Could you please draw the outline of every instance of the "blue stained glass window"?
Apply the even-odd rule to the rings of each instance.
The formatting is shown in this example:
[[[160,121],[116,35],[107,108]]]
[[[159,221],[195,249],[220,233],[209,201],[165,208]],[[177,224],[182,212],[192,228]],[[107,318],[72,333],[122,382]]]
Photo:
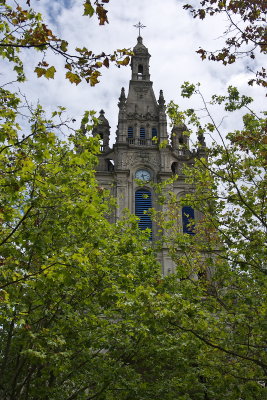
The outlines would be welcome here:
[[[145,139],[145,128],[144,127],[140,127],[140,139]]]
[[[150,191],[146,189],[140,189],[135,192],[135,215],[139,217],[139,227],[142,231],[143,230],[147,228],[151,229],[150,240],[152,240],[152,221],[150,215],[147,213],[143,213],[145,212],[152,208],[152,196]]]
[[[189,234],[193,235],[195,234],[194,229],[195,228],[194,221],[194,209],[190,206],[184,206],[182,209],[182,216],[183,228],[183,232]]]
[[[152,128],[152,138],[155,137],[157,137],[157,129],[156,128]]]
[[[128,127],[128,138],[133,138],[133,127]]]

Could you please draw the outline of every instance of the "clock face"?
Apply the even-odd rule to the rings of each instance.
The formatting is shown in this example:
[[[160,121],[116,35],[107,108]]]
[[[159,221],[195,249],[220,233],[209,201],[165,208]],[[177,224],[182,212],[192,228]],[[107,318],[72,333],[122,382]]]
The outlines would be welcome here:
[[[151,175],[149,171],[142,169],[141,169],[137,171],[135,175],[135,178],[146,182],[150,180],[151,179]]]

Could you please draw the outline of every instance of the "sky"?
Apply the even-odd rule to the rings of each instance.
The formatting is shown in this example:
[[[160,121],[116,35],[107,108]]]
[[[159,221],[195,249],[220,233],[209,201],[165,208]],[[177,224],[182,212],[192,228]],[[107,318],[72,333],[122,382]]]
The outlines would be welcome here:
[[[249,78],[248,65],[253,69],[255,65],[245,59],[226,67],[216,62],[202,61],[196,51],[201,47],[210,50],[219,49],[223,42],[222,35],[226,28],[226,20],[222,17],[214,17],[201,21],[192,18],[188,11],[183,10],[183,4],[187,1],[177,0],[112,0],[107,4],[109,25],[99,26],[97,19],[83,16],[82,0],[31,0],[31,6],[41,11],[48,26],[52,27],[54,33],[69,42],[71,48],[86,46],[95,53],[104,51],[108,53],[120,48],[132,48],[137,42],[138,30],[133,26],[140,21],[146,26],[142,31],[143,42],[151,54],[150,71],[156,98],[162,88],[166,102],[173,100],[183,108],[201,108],[199,100],[183,99],[180,95],[180,87],[183,82],[201,83],[201,89],[206,99],[213,94],[224,94],[228,85],[235,85],[243,92],[256,98],[255,110],[259,110],[265,101],[264,94],[259,88],[248,87],[246,82]],[[54,80],[39,78],[32,72],[40,57],[34,50],[26,50],[20,54],[24,61],[28,81],[19,87],[33,104],[39,101],[49,112],[59,105],[66,107],[69,116],[76,119],[78,124],[85,110],[96,110],[97,114],[103,108],[111,127],[111,141],[114,142],[118,115],[118,99],[122,86],[127,92],[131,73],[130,66],[118,68],[114,66],[103,70],[100,83],[93,87],[83,82],[77,86],[68,82],[64,77],[63,60],[59,57],[49,58],[57,70]],[[222,128],[228,130],[239,127],[239,120],[235,117],[224,118],[222,111],[216,110],[214,116],[218,123],[222,122]],[[10,71],[4,68],[0,77],[2,83],[9,80]],[[19,2],[26,7],[25,1]],[[197,1],[191,0],[191,4]]]

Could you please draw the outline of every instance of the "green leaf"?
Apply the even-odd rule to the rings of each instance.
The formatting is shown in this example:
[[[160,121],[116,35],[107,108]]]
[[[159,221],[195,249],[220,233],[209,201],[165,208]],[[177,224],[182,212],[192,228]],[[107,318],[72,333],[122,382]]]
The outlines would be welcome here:
[[[68,42],[64,40],[62,40],[60,45],[60,49],[64,52],[66,52],[68,48]]]
[[[48,79],[54,79],[54,75],[56,71],[55,67],[53,66],[51,66],[51,67],[47,69],[45,73],[45,77]]]
[[[84,14],[83,14],[84,16],[89,15],[89,17],[92,17],[95,11],[93,7],[92,6],[90,1],[86,0],[86,2],[84,4]]]

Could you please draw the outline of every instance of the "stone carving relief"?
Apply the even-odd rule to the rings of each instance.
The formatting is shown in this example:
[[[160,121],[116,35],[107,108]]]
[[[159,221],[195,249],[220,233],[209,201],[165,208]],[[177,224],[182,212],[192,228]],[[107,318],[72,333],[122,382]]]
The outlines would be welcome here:
[[[137,112],[135,113],[128,113],[127,115],[127,119],[130,120],[147,121],[158,121],[158,116],[156,115],[154,115],[149,112],[145,114],[138,114]]]
[[[129,169],[135,166],[136,165],[142,164],[147,165],[151,165],[152,169],[159,170],[160,166],[160,160],[157,154],[150,153],[149,151],[140,151],[137,153],[133,153],[123,152],[118,160],[118,164],[117,164],[119,169]]]

